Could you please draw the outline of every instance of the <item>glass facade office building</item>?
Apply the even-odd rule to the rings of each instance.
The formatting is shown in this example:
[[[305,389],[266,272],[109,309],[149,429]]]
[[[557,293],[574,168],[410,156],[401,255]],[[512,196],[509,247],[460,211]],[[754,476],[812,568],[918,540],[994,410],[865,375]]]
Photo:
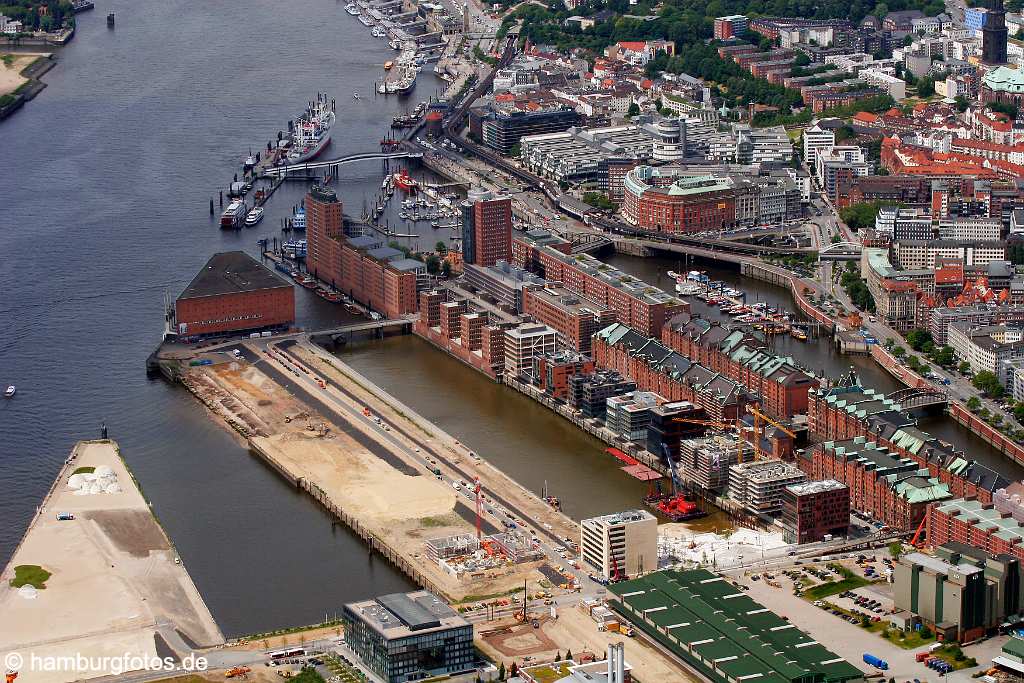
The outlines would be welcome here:
[[[473,642],[473,626],[445,603],[429,592],[418,591],[405,594],[392,594],[361,602],[345,604],[343,612],[346,642],[367,667],[389,683],[400,683],[475,669],[476,658]]]

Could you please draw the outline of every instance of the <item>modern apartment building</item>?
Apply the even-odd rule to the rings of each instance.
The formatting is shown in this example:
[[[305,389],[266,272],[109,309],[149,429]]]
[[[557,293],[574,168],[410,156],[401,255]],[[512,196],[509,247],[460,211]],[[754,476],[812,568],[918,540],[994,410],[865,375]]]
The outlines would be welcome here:
[[[505,331],[504,340],[505,355],[504,370],[506,374],[510,374],[514,377],[532,378],[534,370],[534,357],[555,352],[557,347],[557,332],[553,329],[541,324],[527,324]]]
[[[633,510],[581,520],[581,559],[605,578],[632,578],[645,573],[657,570],[657,517],[644,510]]]
[[[778,514],[782,508],[783,490],[789,485],[801,483],[807,480],[807,475],[794,465],[778,460],[768,459],[737,464],[730,467],[727,496],[755,514],[770,515]]]
[[[512,258],[512,224],[511,197],[499,196],[485,190],[470,191],[466,201],[462,202],[462,242],[464,263],[491,267],[500,261],[510,262]]]
[[[793,543],[821,542],[828,535],[837,538],[845,537],[848,531],[850,520],[850,490],[846,485],[834,479],[818,480],[786,486],[782,493],[782,507],[781,522],[783,526],[785,541]]]

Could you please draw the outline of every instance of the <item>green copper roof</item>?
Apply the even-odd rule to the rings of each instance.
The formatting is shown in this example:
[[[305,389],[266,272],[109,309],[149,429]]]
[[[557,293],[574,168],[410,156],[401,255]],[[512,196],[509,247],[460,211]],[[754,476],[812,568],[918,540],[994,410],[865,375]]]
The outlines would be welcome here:
[[[1005,66],[1001,66],[997,68],[989,71],[983,78],[983,84],[991,90],[995,91],[1019,94],[1024,94],[1024,73],[1020,70]]]

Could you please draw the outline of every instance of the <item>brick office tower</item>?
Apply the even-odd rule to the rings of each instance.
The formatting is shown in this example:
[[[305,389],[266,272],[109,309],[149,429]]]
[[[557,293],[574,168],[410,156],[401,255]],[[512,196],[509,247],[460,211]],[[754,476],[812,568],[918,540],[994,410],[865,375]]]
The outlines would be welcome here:
[[[344,233],[342,204],[333,190],[315,185],[305,197],[305,207],[307,219],[307,270],[323,281],[339,285],[343,279],[341,275],[341,239]]]
[[[511,262],[512,254],[512,225],[511,198],[496,196],[489,191],[477,190],[470,192],[466,201],[462,203],[462,226],[463,258],[465,263],[483,266],[492,266],[499,261]]]

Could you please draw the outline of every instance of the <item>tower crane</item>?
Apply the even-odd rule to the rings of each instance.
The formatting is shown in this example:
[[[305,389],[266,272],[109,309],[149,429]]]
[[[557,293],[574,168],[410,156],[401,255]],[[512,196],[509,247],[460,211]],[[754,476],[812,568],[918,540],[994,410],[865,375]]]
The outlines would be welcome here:
[[[761,442],[764,437],[765,423],[772,425],[784,433],[795,439],[796,435],[794,432],[774,419],[760,411],[757,404],[751,404],[747,406],[748,411],[754,416],[754,445],[755,458],[760,458],[765,457],[765,453],[761,450]]]
[[[481,486],[479,477],[475,477],[474,480],[475,506],[476,518],[475,517],[476,532],[478,541],[482,540],[481,521],[482,512],[481,497]]]

